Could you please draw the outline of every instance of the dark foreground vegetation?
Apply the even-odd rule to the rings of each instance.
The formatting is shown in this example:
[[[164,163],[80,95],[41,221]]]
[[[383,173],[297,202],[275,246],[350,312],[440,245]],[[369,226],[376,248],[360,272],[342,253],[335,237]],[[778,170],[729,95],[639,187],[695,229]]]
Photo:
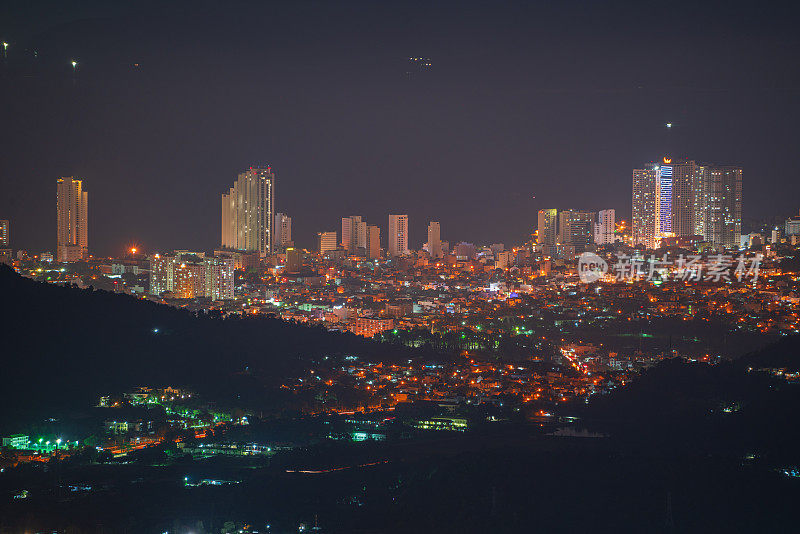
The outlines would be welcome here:
[[[795,423],[800,404],[800,387],[774,369],[799,370],[800,340],[796,335],[734,361],[711,365],[669,360],[647,371],[630,384],[594,401],[579,411],[579,424],[595,437],[550,436],[555,426],[516,422],[490,424],[462,434],[437,433],[379,443],[316,442],[260,460],[192,459],[165,449],[148,450],[117,463],[52,463],[45,468],[26,465],[0,475],[0,532],[40,531],[79,532],[224,532],[250,525],[262,532],[297,532],[300,524],[319,524],[324,532],[786,532],[794,531],[794,504],[800,496],[800,434]],[[103,392],[151,382],[183,384],[216,395],[258,390],[241,387],[250,372],[279,378],[309,358],[350,352],[377,359],[426,357],[418,351],[261,318],[222,320],[106,293],[37,284],[0,270],[0,289],[12,305],[4,320],[1,383],[3,424],[40,414],[45,407],[87,405]],[[208,478],[234,482],[228,485],[187,487],[186,481]],[[31,498],[16,501],[11,496],[21,488],[31,489]]]
[[[348,333],[330,332],[321,327],[292,324],[274,318],[232,316],[224,319],[215,314],[200,314],[104,291],[44,284],[21,277],[5,266],[0,264],[0,292],[3,296],[3,319],[0,323],[0,406],[0,430],[56,405],[65,409],[82,407],[96,402],[99,395],[147,384],[160,384],[191,387],[215,398],[246,388],[247,376],[258,375],[260,383],[269,378],[279,381],[305,362],[331,354],[358,354],[361,358],[387,361],[424,354],[401,346],[388,346]]]

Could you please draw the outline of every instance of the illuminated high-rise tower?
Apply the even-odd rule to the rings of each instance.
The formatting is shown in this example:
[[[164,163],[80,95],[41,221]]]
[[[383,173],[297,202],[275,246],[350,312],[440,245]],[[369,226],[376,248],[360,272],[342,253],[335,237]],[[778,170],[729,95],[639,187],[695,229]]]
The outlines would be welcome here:
[[[699,166],[691,160],[674,161],[670,158],[664,158],[660,168],[662,177],[671,172],[671,233],[676,236],[690,236],[695,235],[695,224],[697,216],[698,189],[696,183]]]
[[[553,256],[555,253],[555,247],[557,238],[558,220],[558,213],[557,209],[544,209],[538,211],[537,230],[537,243],[541,246],[541,250],[547,255]]]
[[[367,248],[367,223],[363,221],[361,216],[350,216],[342,219],[342,244],[349,254],[356,254],[359,248]]]
[[[324,254],[329,251],[335,251],[337,248],[337,235],[335,231],[330,231],[328,232],[321,232],[317,234],[318,249],[320,254]]]
[[[275,174],[268,168],[252,168],[240,174],[228,193],[222,195],[222,229],[221,236],[222,246],[227,248],[246,251],[257,251],[263,256],[271,253],[273,245],[274,191]]]
[[[657,212],[657,183],[660,178],[659,170],[657,165],[652,165],[645,168],[633,170],[632,217],[632,236],[634,245],[643,245],[649,249],[656,248],[657,228],[658,219]]]
[[[389,216],[388,243],[388,256],[393,257],[406,255],[409,253],[408,244],[408,215],[390,215]]]
[[[372,225],[366,225],[366,254],[368,259],[380,259],[380,227]]]
[[[742,168],[735,166],[717,166],[705,165],[703,169],[702,187],[704,202],[702,214],[703,224],[699,229],[706,240],[713,244],[733,248],[739,245],[741,232],[742,204]]]
[[[282,251],[289,247],[293,246],[292,235],[292,219],[285,214],[279,213],[275,215],[274,229],[275,235],[274,242],[276,251]]]
[[[606,209],[598,212],[597,219],[594,225],[594,240],[595,244],[600,245],[613,244],[615,241],[615,209]]]
[[[429,223],[428,230],[428,239],[427,243],[428,247],[428,252],[432,259],[438,259],[443,257],[440,229],[440,223],[433,221]]]
[[[643,245],[649,249],[658,247],[661,239],[676,236],[693,235],[694,223],[694,192],[693,183],[694,161],[684,161],[673,163],[671,158],[664,157],[662,162],[653,162],[633,171],[633,221],[632,228],[634,245]]]
[[[88,205],[88,193],[82,189],[82,181],[68,176],[57,181],[57,252],[56,262],[70,262],[88,258],[88,223],[87,219]]]
[[[676,235],[673,229],[673,211],[674,205],[673,200],[673,167],[670,165],[659,166],[657,171],[658,175],[656,182],[656,235],[657,239]]]
[[[561,247],[562,253],[568,256],[584,252],[594,242],[594,222],[597,216],[596,213],[569,209],[559,211],[558,216],[558,226],[557,239],[558,243]]]
[[[636,169],[633,173],[633,230],[634,244],[643,244],[649,248],[657,247],[660,239],[673,236],[698,236],[715,245],[730,247],[738,246],[741,229],[742,168],[734,166],[707,165],[690,160],[674,161],[666,156],[662,162],[649,164],[642,169]]]
[[[9,220],[0,220],[0,248],[5,248],[9,246],[10,242],[10,224]]]

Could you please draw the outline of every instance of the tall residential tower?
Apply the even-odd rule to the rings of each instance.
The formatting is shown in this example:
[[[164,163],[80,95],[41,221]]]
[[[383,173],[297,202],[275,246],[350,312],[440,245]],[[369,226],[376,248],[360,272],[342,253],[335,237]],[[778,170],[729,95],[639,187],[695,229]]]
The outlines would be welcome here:
[[[285,214],[279,212],[275,217],[274,227],[275,235],[274,244],[276,252],[282,252],[288,247],[293,246],[292,235],[292,219]]]
[[[569,209],[571,210],[561,210],[558,214],[558,226],[557,239],[559,247],[558,253],[567,258],[586,251],[594,241],[594,222],[596,218],[596,213]]]
[[[594,241],[596,245],[602,245],[613,244],[615,241],[615,209],[606,209],[598,212],[597,220],[594,225]]]
[[[268,168],[252,168],[240,174],[228,192],[222,195],[222,228],[221,236],[222,246],[227,248],[248,251],[257,251],[263,256],[271,253],[273,246],[274,190],[275,174]]]
[[[337,233],[334,231],[330,231],[328,232],[321,232],[317,234],[317,239],[318,249],[320,253],[324,255],[327,252],[336,250],[338,245],[337,240]]]
[[[430,221],[428,228],[428,239],[427,243],[428,247],[428,253],[432,259],[439,259],[443,257],[440,229],[440,222]]]
[[[88,193],[82,189],[82,180],[77,180],[70,176],[57,180],[57,253],[56,262],[71,262],[88,258],[88,223],[87,219],[88,205]]]
[[[649,164],[633,171],[633,231],[634,245],[642,244],[649,248],[656,248],[662,238],[671,237],[699,236],[704,240],[714,245],[732,248],[738,246],[741,232],[742,168],[738,167],[701,164],[691,160],[674,161],[666,156],[662,162]]]
[[[10,224],[9,220],[0,220],[0,248],[5,248],[9,246],[10,242]]]
[[[403,256],[409,254],[408,241],[408,215],[395,215],[389,214],[388,242],[388,255],[391,257]]]
[[[656,184],[660,177],[658,166],[653,165],[648,167],[633,170],[632,215],[632,229],[633,245],[643,245],[649,249],[656,248],[657,228],[657,199]]]
[[[741,232],[742,206],[742,168],[734,166],[704,166],[702,183],[704,195],[704,212],[702,229],[705,240],[713,244],[732,248],[739,245]]]
[[[380,259],[380,227],[373,225],[366,225],[366,255],[368,259]]]
[[[367,223],[363,221],[361,216],[351,216],[342,218],[342,244],[348,254],[354,255],[358,252],[360,248],[367,248]]]

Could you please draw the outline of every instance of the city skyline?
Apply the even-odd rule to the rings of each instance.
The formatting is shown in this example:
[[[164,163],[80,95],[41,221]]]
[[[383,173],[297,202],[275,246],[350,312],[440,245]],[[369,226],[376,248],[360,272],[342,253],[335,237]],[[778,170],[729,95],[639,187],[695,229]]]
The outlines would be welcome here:
[[[665,156],[662,163],[649,163],[633,171],[632,211],[631,226],[634,244],[656,249],[660,237],[677,237],[702,236],[712,243],[734,248],[741,243],[742,169],[736,166],[699,164],[692,160],[674,160]],[[252,167],[239,175],[230,190],[222,195],[222,237],[216,247],[240,251],[258,251],[264,254],[280,252],[295,244],[292,238],[292,218],[284,213],[276,212],[275,174],[271,167],[260,169]],[[579,253],[592,243],[600,245],[614,243],[615,208],[589,210],[568,209],[539,210],[533,229],[541,232],[534,241],[544,245],[566,245]],[[59,214],[56,259],[72,261],[92,253],[86,245],[88,229],[86,192],[82,190],[82,180],[63,178],[58,180],[57,210]],[[425,240],[418,245],[408,242],[408,216],[389,215],[386,237],[391,236],[392,219],[405,217],[402,231],[403,253],[391,254],[391,242],[380,242],[380,225],[369,226],[362,216],[342,217],[339,242],[349,254],[354,254],[362,247],[368,257],[377,259],[379,250],[385,250],[388,255],[401,255],[428,248],[433,224],[437,235],[439,222],[432,222],[428,225]],[[69,243],[83,242],[80,254],[73,251],[69,257],[60,243],[68,239],[61,234],[71,236]],[[312,246],[297,245],[308,250],[319,250],[319,231]],[[74,200],[75,209],[70,211],[66,202],[61,206],[61,197]],[[573,230],[572,226],[575,218],[580,219],[581,229]],[[8,234],[9,221],[4,220],[4,235]],[[550,226],[551,234],[541,233],[542,228]],[[548,223],[546,213],[558,220]],[[71,188],[65,188],[65,180],[70,180]],[[160,250],[175,250],[182,247],[172,247]]]
[[[709,2],[455,1],[63,2],[33,0],[0,6],[0,289],[12,309],[0,322],[4,349],[0,385],[0,532],[158,532],[176,534],[510,532],[792,532],[792,504],[800,494],[800,458],[790,417],[800,408],[800,185],[794,177],[800,132],[799,3]]]
[[[793,215],[799,185],[782,177],[792,175],[797,103],[790,95],[798,80],[790,59],[797,39],[787,17],[691,5],[692,20],[714,21],[700,33],[683,19],[679,5],[608,11],[589,5],[579,21],[561,17],[568,7],[554,5],[465,11],[455,20],[438,10],[408,19],[403,6],[374,6],[349,19],[325,6],[298,27],[299,6],[272,13],[269,7],[244,8],[244,18],[220,6],[197,9],[189,23],[178,9],[144,19],[113,5],[105,25],[77,18],[55,22],[56,12],[19,26],[13,11],[0,21],[1,39],[9,43],[0,92],[7,105],[2,112],[0,179],[8,192],[0,201],[0,216],[13,222],[15,245],[34,250],[52,249],[53,209],[33,202],[55,176],[83,176],[91,185],[93,209],[89,212],[92,253],[111,256],[133,241],[155,251],[177,246],[209,250],[216,246],[218,222],[208,217],[231,174],[245,165],[271,165],[280,171],[279,210],[293,216],[293,239],[301,246],[312,247],[317,233],[350,212],[381,222],[387,213],[408,212],[413,245],[422,244],[429,219],[441,220],[452,240],[523,242],[534,226],[528,214],[556,205],[586,210],[614,207],[618,219],[629,219],[630,168],[663,156],[730,163],[748,170],[746,218]],[[265,15],[286,23],[270,33],[287,52],[270,56],[254,29]],[[674,78],[662,82],[651,77],[655,65],[679,66]],[[390,33],[379,38],[364,29],[385,19],[394,21]],[[487,222],[473,216],[480,201],[499,208]],[[408,79],[407,57],[424,58],[424,68]],[[634,21],[660,20],[656,29]],[[474,39],[476,23],[487,41]],[[215,39],[206,39],[209,25],[215,27]],[[688,45],[704,52],[687,56]],[[335,33],[329,26],[331,19],[340,23]]]

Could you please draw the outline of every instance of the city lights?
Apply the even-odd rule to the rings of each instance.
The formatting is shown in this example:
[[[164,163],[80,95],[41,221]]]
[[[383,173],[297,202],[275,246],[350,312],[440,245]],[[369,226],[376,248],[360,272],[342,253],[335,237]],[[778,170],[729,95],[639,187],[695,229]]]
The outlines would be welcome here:
[[[0,198],[0,279],[5,313],[0,324],[0,510],[2,532],[136,532],[250,534],[269,532],[792,532],[797,526],[792,503],[800,496],[800,458],[791,417],[800,409],[800,185],[792,173],[800,132],[790,126],[800,107],[794,84],[800,36],[793,24],[800,6],[679,5],[493,2],[434,4],[336,2],[218,3],[180,8],[147,2],[131,10],[103,4],[37,11],[23,2],[4,10],[0,81],[4,95],[2,176],[8,182]]]

